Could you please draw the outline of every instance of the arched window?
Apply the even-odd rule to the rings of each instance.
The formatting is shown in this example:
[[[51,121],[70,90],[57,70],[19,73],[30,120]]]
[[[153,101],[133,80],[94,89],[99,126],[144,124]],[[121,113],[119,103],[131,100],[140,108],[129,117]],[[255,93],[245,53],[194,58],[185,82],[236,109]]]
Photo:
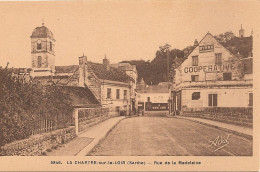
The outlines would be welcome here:
[[[41,43],[37,43],[37,50],[41,50]]]
[[[50,51],[52,51],[52,42],[50,40]]]
[[[38,67],[39,69],[42,65],[42,57],[40,56],[38,56],[38,61],[37,59],[38,63]]]
[[[37,50],[41,50],[42,48],[41,40],[39,40],[41,39],[37,40]]]

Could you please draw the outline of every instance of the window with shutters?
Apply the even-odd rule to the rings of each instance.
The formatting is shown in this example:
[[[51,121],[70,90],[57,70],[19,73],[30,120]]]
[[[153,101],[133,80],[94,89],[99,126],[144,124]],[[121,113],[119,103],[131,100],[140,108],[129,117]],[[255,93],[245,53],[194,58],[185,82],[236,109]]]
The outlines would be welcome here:
[[[208,106],[214,107],[212,106],[216,107],[217,105],[217,94],[209,94],[208,97]]]
[[[192,56],[192,66],[198,66],[198,56]]]
[[[222,64],[222,53],[216,53],[215,56],[215,64],[220,65]]]

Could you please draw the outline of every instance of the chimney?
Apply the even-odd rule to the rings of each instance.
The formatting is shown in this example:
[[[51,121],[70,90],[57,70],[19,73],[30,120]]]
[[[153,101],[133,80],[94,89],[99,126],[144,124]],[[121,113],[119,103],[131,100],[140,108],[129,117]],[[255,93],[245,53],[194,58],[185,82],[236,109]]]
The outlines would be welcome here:
[[[106,54],[105,57],[103,60],[103,64],[107,71],[111,70],[110,69],[110,64],[109,59],[106,58]]]
[[[195,47],[199,45],[198,41],[196,40],[198,39],[195,39],[194,44]]]
[[[83,53],[83,56],[79,57],[79,86],[80,86],[84,87],[86,84],[86,68],[87,58]]]
[[[79,65],[85,65],[87,61],[87,58],[84,54],[83,52],[83,56],[79,57]]]

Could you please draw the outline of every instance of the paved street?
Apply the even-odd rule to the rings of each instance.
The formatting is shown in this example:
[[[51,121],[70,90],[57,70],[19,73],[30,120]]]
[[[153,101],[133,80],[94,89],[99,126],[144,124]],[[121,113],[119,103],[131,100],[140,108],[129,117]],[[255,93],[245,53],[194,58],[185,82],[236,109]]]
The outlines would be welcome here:
[[[191,121],[183,119],[162,117],[163,115],[148,115],[124,119],[113,129],[103,141],[93,149],[90,155],[103,155],[126,156],[132,155],[135,156],[177,156],[213,156],[217,155],[230,156],[234,155],[245,156],[252,155],[252,140],[247,139],[219,129],[207,126]]]

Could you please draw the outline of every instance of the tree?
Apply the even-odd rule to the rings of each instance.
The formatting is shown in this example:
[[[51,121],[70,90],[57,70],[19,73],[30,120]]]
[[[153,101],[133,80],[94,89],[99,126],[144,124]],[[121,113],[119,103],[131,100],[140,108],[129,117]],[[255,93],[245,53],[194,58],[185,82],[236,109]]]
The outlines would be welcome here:
[[[214,36],[220,43],[224,44],[229,41],[235,37],[235,34],[231,31],[227,31],[229,32],[222,33],[218,35]]]

